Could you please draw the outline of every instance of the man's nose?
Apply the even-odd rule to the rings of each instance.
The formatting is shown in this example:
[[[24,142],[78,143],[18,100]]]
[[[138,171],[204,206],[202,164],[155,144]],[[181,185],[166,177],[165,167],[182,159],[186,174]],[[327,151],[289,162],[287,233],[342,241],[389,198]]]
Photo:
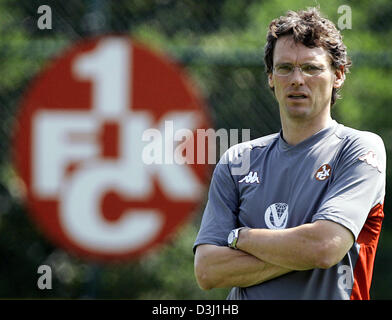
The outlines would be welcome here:
[[[292,86],[302,86],[304,83],[304,77],[300,68],[296,67],[295,69],[294,67],[293,73],[292,73],[290,81]]]

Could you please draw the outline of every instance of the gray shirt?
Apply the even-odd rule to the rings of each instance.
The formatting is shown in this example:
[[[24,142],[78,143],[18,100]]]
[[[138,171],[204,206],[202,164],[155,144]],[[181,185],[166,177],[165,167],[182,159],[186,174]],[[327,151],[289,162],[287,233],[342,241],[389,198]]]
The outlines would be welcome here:
[[[341,224],[353,233],[355,242],[344,258],[336,265],[328,269],[315,269],[303,271],[295,271],[255,286],[243,288],[235,287],[231,291],[227,299],[368,299],[375,254],[383,217],[383,204],[385,193],[385,178],[386,156],[384,145],[380,137],[372,133],[360,131],[343,126],[334,121],[331,126],[322,130],[295,146],[288,145],[284,140],[281,133],[274,134],[236,145],[227,150],[215,168],[210,187],[209,196],[198,235],[193,248],[201,244],[227,245],[227,236],[232,229],[240,227],[279,229],[294,227],[319,220],[329,220]],[[246,163],[246,173],[236,175],[235,168]]]

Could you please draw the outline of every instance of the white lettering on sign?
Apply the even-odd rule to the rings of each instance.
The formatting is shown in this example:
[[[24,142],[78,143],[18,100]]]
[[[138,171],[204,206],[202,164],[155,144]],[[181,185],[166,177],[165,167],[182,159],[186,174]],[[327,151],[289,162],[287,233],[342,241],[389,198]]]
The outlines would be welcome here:
[[[146,208],[130,209],[117,220],[109,222],[102,216],[100,207],[103,196],[109,191],[114,191],[125,198],[134,201],[145,201],[154,191],[153,180],[157,181],[163,192],[168,198],[175,200],[194,200],[200,196],[201,185],[195,173],[187,166],[174,163],[170,165],[149,165],[143,162],[142,155],[146,142],[142,141],[143,132],[150,128],[154,127],[161,131],[165,130],[165,121],[170,119],[174,125],[174,132],[182,128],[194,130],[197,124],[192,112],[169,112],[156,123],[148,111],[134,111],[129,108],[129,103],[132,99],[130,72],[132,65],[130,47],[117,39],[111,39],[100,42],[94,50],[79,56],[73,64],[73,72],[79,79],[92,81],[92,109],[88,111],[39,111],[33,118],[33,192],[40,197],[58,199],[60,219],[66,233],[71,239],[87,249],[110,253],[120,253],[143,246],[156,237],[164,222],[164,216],[155,208]],[[102,147],[98,138],[102,125],[107,121],[117,122],[119,129],[119,157],[107,159],[100,156]],[[173,150],[164,150],[166,157],[173,157]],[[163,139],[174,139],[165,133]],[[73,164],[72,173],[67,172]]]
[[[69,139],[70,134],[74,133],[85,134],[96,134],[98,123],[94,122],[94,119],[86,113],[66,112],[46,112],[41,111],[36,114],[34,119],[33,162],[33,190],[39,197],[46,198],[56,198],[68,164],[98,156],[99,147],[91,141],[83,141],[79,140],[76,142]]]
[[[109,39],[101,42],[93,52],[82,55],[74,62],[74,72],[79,78],[92,81],[93,87],[93,100],[94,112],[100,117],[107,119],[113,118],[116,120],[120,119],[129,104],[128,98],[130,97],[129,91],[131,87],[130,78],[129,60],[131,60],[131,52],[128,45],[122,41],[115,39]]]

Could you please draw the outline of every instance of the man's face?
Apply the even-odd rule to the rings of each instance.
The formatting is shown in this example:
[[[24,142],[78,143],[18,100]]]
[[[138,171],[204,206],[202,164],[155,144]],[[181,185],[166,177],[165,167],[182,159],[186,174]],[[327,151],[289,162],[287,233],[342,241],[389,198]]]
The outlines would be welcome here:
[[[291,74],[287,75],[281,75],[277,74],[276,69],[268,76],[269,84],[274,90],[276,98],[279,104],[281,117],[283,121],[287,119],[298,121],[323,119],[330,114],[330,104],[332,93],[332,89],[340,87],[343,83],[344,79],[344,73],[340,70],[334,70],[331,64],[331,60],[326,50],[319,47],[313,48],[309,48],[300,43],[296,43],[291,35],[279,37],[276,43],[273,57],[274,67],[286,68],[292,66],[301,66],[308,69],[314,67],[320,68],[315,75],[304,75],[299,68],[295,68]]]

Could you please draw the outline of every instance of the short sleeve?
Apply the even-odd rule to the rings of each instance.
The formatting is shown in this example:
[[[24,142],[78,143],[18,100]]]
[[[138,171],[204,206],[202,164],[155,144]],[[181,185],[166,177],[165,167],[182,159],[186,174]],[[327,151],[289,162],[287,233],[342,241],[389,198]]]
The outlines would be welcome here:
[[[229,165],[223,156],[220,162],[216,166],[212,178],[209,191],[207,204],[204,211],[200,229],[193,247],[193,251],[195,252],[196,247],[201,244],[212,244],[220,246],[225,246],[227,243],[227,237],[230,231],[236,227],[238,211],[238,189],[233,178]]]
[[[341,224],[351,231],[356,240],[372,208],[379,204],[383,203],[385,195],[385,182],[386,160],[385,148],[381,138],[374,134],[367,132],[365,136],[359,137],[353,141],[346,142],[343,147],[333,169],[330,184],[317,212],[312,218],[312,222],[318,220],[329,220]]]

